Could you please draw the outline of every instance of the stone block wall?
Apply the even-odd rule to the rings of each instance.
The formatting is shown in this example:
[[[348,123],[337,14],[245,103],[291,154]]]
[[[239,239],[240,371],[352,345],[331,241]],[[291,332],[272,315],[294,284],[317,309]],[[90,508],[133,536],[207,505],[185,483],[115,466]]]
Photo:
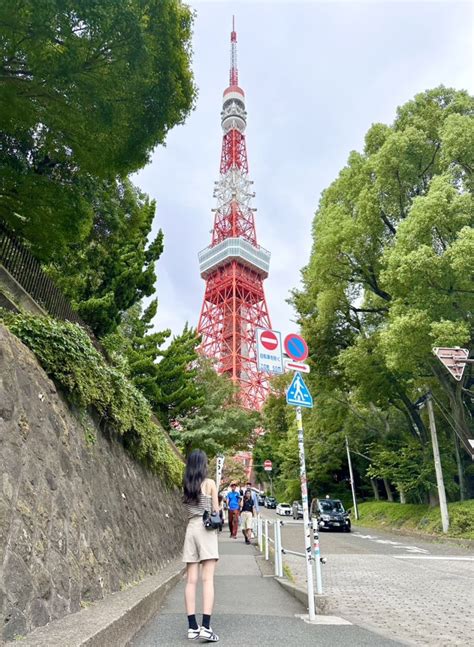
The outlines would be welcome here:
[[[5,641],[25,635],[34,628],[73,612],[79,611],[81,607],[152,573],[179,556],[185,531],[185,519],[179,490],[168,490],[159,479],[133,460],[116,439],[105,437],[89,416],[85,419],[73,412],[39,365],[34,355],[0,324],[0,604],[2,611],[1,635]]]

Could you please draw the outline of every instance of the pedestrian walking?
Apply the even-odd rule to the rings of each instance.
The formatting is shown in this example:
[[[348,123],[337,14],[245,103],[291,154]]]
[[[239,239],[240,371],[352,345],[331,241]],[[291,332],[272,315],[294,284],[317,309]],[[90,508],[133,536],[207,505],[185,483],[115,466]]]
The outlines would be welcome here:
[[[241,497],[239,493],[236,489],[236,483],[231,483],[231,491],[227,493],[226,500],[227,500],[229,529],[231,538],[237,539],[237,533],[239,522],[240,505],[240,501]]]
[[[252,493],[250,489],[247,489],[245,492],[244,497],[241,504],[241,508],[242,530],[245,540],[245,544],[250,544],[251,532],[252,532],[253,518],[256,515],[254,502],[252,497]]]
[[[203,639],[209,642],[217,642],[219,638],[212,629],[210,623],[214,602],[214,573],[216,564],[219,557],[217,530],[207,530],[203,522],[203,516],[206,511],[210,514],[219,510],[217,489],[215,482],[207,477],[208,464],[206,454],[200,450],[194,450],[188,458],[183,481],[183,500],[187,509],[188,521],[183,550],[183,560],[186,564],[185,604],[188,621],[188,639],[193,640]],[[199,568],[200,564],[203,590],[203,607],[202,626],[198,625],[196,618],[196,592],[199,576]]]
[[[254,503],[254,506],[256,514],[260,513],[259,512],[259,508],[258,499],[256,492],[252,489],[252,484],[249,480],[246,484],[246,490],[248,489],[250,490],[252,495],[252,499]]]

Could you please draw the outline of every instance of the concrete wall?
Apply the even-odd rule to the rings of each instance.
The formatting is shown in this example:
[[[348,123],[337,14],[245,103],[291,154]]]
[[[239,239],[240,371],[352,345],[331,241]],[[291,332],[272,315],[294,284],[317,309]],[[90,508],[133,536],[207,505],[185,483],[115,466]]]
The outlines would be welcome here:
[[[5,640],[26,634],[34,628],[78,610],[86,604],[156,571],[180,554],[186,526],[179,491],[168,491],[158,479],[129,457],[118,440],[104,436],[90,417],[81,420],[71,410],[37,362],[33,354],[0,324],[0,549],[2,569],[0,575],[1,635]]]

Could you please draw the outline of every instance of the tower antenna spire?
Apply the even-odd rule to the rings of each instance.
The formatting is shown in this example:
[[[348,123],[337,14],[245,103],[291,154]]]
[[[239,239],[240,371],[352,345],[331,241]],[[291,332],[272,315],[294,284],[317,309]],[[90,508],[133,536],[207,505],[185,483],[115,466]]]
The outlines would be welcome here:
[[[229,86],[238,86],[238,79],[237,56],[237,34],[235,30],[235,16],[233,16],[232,19],[231,44],[231,52],[230,71]]]

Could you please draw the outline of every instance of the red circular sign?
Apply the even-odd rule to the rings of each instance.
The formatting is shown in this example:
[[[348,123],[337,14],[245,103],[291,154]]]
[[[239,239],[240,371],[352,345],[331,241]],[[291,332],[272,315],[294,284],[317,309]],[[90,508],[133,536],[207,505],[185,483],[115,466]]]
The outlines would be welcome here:
[[[292,333],[286,336],[284,340],[284,346],[285,350],[289,357],[295,361],[303,362],[308,356],[308,347],[305,340],[299,335]]]
[[[263,347],[268,350],[275,350],[279,343],[278,337],[270,330],[264,330],[260,335],[260,341]]]
[[[264,463],[264,467],[272,467],[272,461],[270,460],[265,460]]]

